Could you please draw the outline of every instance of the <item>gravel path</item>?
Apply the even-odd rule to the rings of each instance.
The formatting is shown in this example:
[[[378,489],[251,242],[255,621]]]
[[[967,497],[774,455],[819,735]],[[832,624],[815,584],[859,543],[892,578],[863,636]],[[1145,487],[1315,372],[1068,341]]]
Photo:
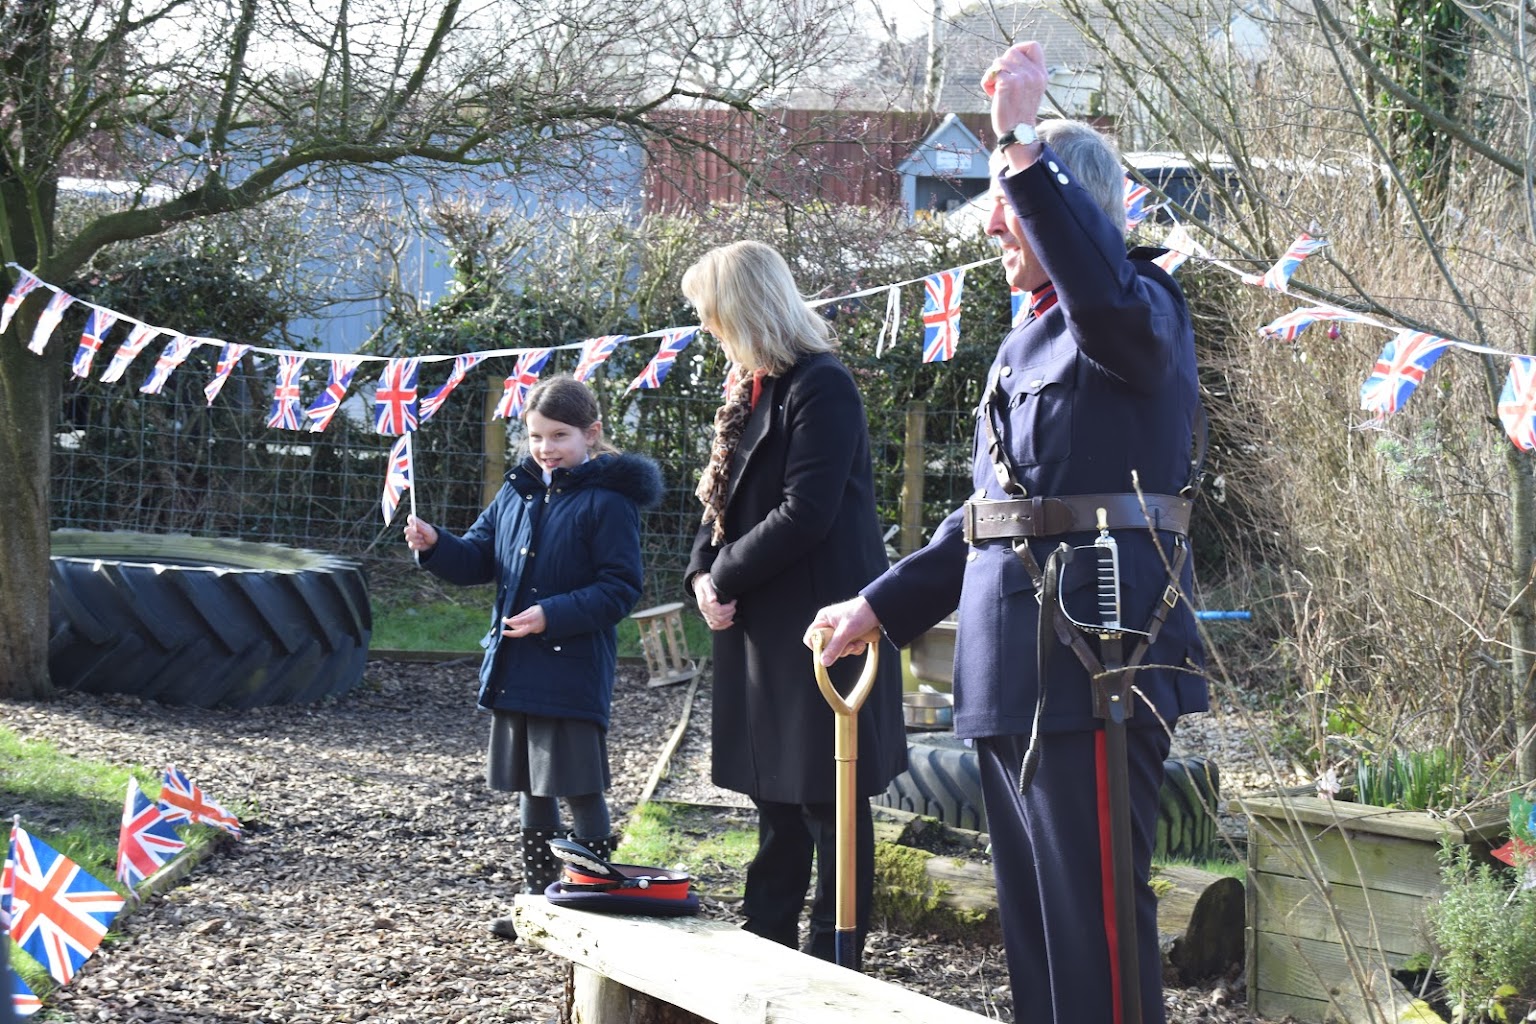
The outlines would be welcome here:
[[[474,711],[474,665],[373,662],[360,689],[334,705],[226,711],[173,708],[131,699],[67,694],[45,705],[0,701],[0,719],[26,739],[46,739],[69,753],[109,762],[180,766],[214,798],[242,812],[249,834],[196,867],[183,883],[126,918],[73,982],[48,1000],[52,1021],[127,1024],[340,1024],[474,1024],[559,1019],[567,967],[550,954],[488,935],[486,921],[504,911],[517,884],[515,803],[483,786],[482,759],[487,720]],[[877,931],[869,940],[865,970],[1000,1021],[1013,1019],[1000,949]],[[689,685],[647,688],[643,670],[625,669],[618,685],[610,747],[615,785],[610,795],[616,822],[627,816],[680,717]],[[745,802],[707,784],[707,687],[700,687],[690,727],[657,796],[706,803]],[[1171,1020],[1254,1024],[1225,982],[1206,989],[1169,992]],[[705,913],[730,918],[735,908],[706,900]]]

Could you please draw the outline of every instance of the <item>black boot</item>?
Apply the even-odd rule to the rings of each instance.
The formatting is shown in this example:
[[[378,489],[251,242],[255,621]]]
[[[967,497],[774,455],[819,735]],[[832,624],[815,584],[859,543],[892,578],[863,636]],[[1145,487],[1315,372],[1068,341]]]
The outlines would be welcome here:
[[[520,891],[525,894],[543,894],[548,886],[560,877],[560,862],[548,848],[548,839],[564,837],[563,830],[528,828],[522,831],[521,852],[523,883]],[[489,927],[492,933],[503,938],[516,939],[514,918],[509,914],[492,920]]]

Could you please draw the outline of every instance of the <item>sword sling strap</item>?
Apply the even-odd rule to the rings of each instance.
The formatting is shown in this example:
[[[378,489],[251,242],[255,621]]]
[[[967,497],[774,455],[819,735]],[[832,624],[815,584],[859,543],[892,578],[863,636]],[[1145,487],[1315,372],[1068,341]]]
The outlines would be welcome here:
[[[1037,631],[1037,702],[1028,746],[1019,774],[1019,792],[1026,791],[1039,763],[1038,734],[1047,699],[1047,638],[1051,632],[1076,655],[1094,681],[1093,706],[1096,718],[1130,718],[1134,709],[1130,699],[1130,681],[1178,600],[1178,590],[1170,582],[1133,651],[1122,661],[1122,635],[1117,631],[1100,634],[1100,658],[1061,610],[1059,583],[1061,567],[1071,560],[1072,548],[1064,543],[1059,544],[1042,570],[1029,545],[1028,536],[1012,540],[1012,550],[1025,566],[1035,584],[1040,613]],[[1012,498],[1026,497],[1025,488],[1017,481],[993,416],[1008,399],[995,375],[992,388],[983,400],[981,412],[989,457],[1001,489]],[[1208,442],[1208,425],[1203,405],[1197,405],[1190,479],[1180,491],[1180,497],[1191,499],[1196,496]],[[1188,542],[1181,531],[1176,535],[1169,577],[1177,581],[1188,554]]]

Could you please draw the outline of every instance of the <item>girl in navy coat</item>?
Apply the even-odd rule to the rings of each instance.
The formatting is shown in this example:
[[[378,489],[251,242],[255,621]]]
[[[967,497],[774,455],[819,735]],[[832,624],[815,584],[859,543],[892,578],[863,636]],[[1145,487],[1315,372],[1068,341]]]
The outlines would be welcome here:
[[[588,386],[564,374],[539,383],[529,392],[524,413],[529,452],[467,533],[459,537],[409,516],[404,537],[422,567],[459,585],[497,584],[491,629],[484,638],[478,706],[492,713],[486,780],[492,789],[520,793],[524,893],[543,892],[560,874],[546,841],[565,836],[558,799],[567,801],[576,840],[606,858],[616,844],[604,791],[611,785],[606,740],[616,663],[616,625],[632,610],[642,591],[639,511],[658,502],[663,484],[656,463],[642,456],[621,454],[603,440],[597,401]],[[499,917],[490,924],[494,934],[515,937],[511,917]]]

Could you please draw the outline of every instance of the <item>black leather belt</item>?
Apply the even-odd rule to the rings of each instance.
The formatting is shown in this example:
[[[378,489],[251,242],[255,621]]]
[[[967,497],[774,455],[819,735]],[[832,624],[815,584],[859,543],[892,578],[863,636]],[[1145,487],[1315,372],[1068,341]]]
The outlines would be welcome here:
[[[1076,532],[1099,530],[1098,509],[1104,509],[1107,529],[1114,530],[1151,528],[1187,535],[1191,508],[1191,499],[1161,494],[1112,493],[1011,499],[972,499],[965,502],[964,535],[967,543],[973,544],[992,539],[1046,537]]]

